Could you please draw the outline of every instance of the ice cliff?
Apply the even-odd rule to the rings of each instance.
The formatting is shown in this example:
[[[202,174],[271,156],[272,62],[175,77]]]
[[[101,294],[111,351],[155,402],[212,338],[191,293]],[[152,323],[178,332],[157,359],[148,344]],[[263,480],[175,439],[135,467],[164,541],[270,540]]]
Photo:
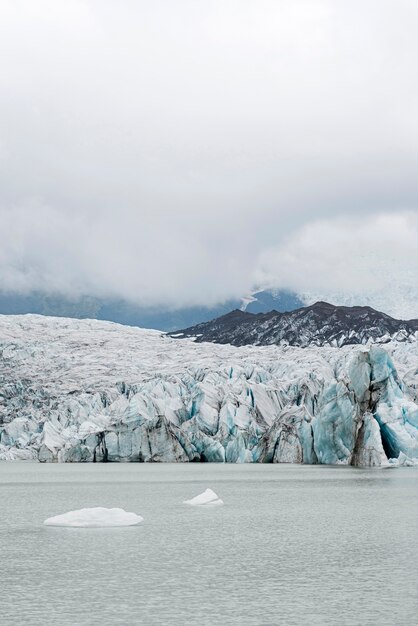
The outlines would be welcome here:
[[[74,320],[36,316],[0,316],[0,458],[73,462],[106,461],[181,462],[185,461],[349,464],[359,466],[378,466],[402,455],[418,459],[418,342],[401,343],[393,342],[381,346],[309,347],[250,346],[238,347],[176,340],[157,332],[91,320]]]

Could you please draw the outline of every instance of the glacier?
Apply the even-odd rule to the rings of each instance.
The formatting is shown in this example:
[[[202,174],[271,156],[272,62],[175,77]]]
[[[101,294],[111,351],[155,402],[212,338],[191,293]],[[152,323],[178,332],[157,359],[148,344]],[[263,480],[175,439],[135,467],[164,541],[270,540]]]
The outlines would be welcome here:
[[[384,345],[332,347],[251,346],[237,347],[207,343],[198,344],[188,339],[172,339],[163,333],[94,320],[80,320],[27,315],[23,316],[0,316],[0,460],[38,460],[42,462],[190,462],[343,464],[357,466],[380,466],[389,464],[389,459],[410,459],[413,464],[418,457],[418,341],[406,343],[393,341]]]

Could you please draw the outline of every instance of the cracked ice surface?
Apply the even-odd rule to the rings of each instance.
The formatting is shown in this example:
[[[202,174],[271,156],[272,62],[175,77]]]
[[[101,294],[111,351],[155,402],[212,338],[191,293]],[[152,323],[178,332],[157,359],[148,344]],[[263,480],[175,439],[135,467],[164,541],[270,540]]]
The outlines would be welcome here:
[[[405,344],[393,342],[384,346],[330,348],[263,347],[196,344],[189,340],[172,339],[158,332],[93,320],[74,320],[29,315],[25,316],[0,316],[0,459],[21,460],[38,458],[42,461],[144,461],[281,462],[380,465],[403,454],[412,459],[418,458],[418,341]]]

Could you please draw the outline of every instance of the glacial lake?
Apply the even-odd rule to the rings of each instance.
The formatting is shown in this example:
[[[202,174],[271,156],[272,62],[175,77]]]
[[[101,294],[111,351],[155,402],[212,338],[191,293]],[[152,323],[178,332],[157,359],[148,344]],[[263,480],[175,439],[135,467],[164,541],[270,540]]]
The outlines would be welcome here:
[[[418,623],[418,468],[381,469],[358,469],[341,467],[278,465],[152,464],[45,464],[0,462],[0,624],[40,626],[188,625],[379,626]],[[49,516],[91,506],[120,507],[144,516],[141,526],[116,529],[84,529],[44,527],[42,522]],[[210,487],[225,501],[224,507],[194,508],[181,503]]]

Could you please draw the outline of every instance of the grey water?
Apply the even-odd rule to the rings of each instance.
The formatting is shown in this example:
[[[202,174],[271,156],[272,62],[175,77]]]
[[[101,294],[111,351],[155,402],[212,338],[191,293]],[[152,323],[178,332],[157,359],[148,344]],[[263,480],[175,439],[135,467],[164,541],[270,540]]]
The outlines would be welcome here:
[[[0,623],[5,626],[183,625],[367,625],[417,624],[418,616],[418,469],[411,468],[365,470],[343,467],[276,465],[154,464],[71,464],[0,463]],[[43,526],[45,518],[75,509],[94,506],[119,507],[142,514],[144,522],[138,527],[103,529],[56,528]],[[210,486],[225,502],[224,507],[196,508],[181,504]]]

